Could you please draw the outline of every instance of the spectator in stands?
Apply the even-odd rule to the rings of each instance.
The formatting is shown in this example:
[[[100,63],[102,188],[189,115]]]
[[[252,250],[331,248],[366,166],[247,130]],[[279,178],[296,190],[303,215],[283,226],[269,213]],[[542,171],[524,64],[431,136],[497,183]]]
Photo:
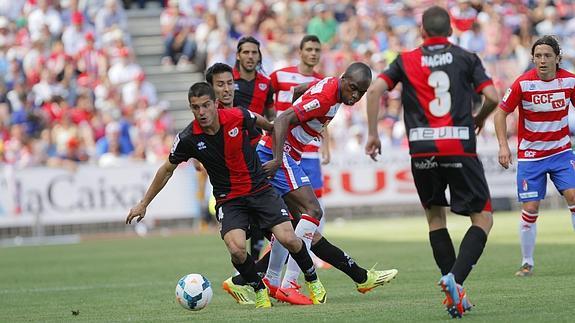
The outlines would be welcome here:
[[[86,36],[85,36],[88,31],[84,25],[84,17],[82,13],[77,11],[77,12],[72,13],[71,20],[72,24],[65,27],[62,37],[62,41],[64,44],[65,51],[67,55],[72,56],[77,55],[80,50],[85,47],[86,43]]]
[[[95,31],[96,35],[100,35],[102,37],[106,37],[105,35],[110,32],[116,29],[116,27],[123,31],[127,31],[127,18],[125,13],[122,8],[121,10],[117,0],[105,0],[105,6],[98,11],[95,20]]]
[[[162,13],[160,17],[160,21],[162,32],[164,39],[164,55],[162,58],[162,65],[170,66],[177,62],[178,68],[185,69],[189,67],[191,61],[195,56],[197,48],[196,43],[192,36],[192,23],[190,19],[180,12],[178,0],[169,0],[167,8]]]
[[[59,14],[50,4],[49,0],[37,0],[37,8],[33,9],[28,16],[28,27],[32,40],[36,40],[41,39],[46,25],[50,35],[54,38],[59,37],[63,29],[62,21]]]
[[[130,52],[128,48],[125,47],[120,50],[119,54],[120,56],[117,62],[111,66],[108,72],[108,78],[111,84],[112,85],[117,87],[121,91],[124,85],[132,81],[136,80],[138,74],[142,71],[141,67],[137,64],[132,62],[132,58]]]
[[[136,80],[126,84],[122,90],[122,96],[124,105],[134,105],[139,100],[144,100],[150,105],[155,105],[158,101],[157,102],[156,90],[153,84],[146,80],[145,73],[141,70],[137,75]]]
[[[307,34],[316,35],[320,39],[321,43],[329,46],[334,38],[335,38],[338,25],[336,20],[334,19],[333,14],[327,7],[326,5],[320,3],[315,6],[315,15],[309,22],[307,29]]]
[[[484,36],[481,30],[481,25],[477,22],[473,22],[473,23],[470,29],[463,32],[460,37],[459,41],[459,45],[465,49],[472,52],[477,53],[481,53],[485,50],[486,46],[486,41]]]
[[[96,156],[100,157],[105,153],[110,151],[110,145],[115,149],[117,148],[121,155],[127,155],[131,153],[134,149],[129,135],[129,131],[130,125],[125,122],[112,122],[106,125],[105,136],[99,139],[96,143]]]

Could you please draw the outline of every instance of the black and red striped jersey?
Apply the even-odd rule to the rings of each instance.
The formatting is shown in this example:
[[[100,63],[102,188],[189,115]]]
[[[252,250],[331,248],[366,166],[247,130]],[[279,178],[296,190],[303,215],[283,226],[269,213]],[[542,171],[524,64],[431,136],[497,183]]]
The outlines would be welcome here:
[[[261,115],[264,115],[264,111],[268,108],[273,108],[273,93],[274,91],[272,87],[270,78],[259,72],[256,72],[256,76],[252,81],[247,81],[241,78],[238,70],[234,67],[233,71],[233,75],[235,86],[233,105],[239,107],[252,111]]]
[[[390,66],[379,77],[386,81],[390,90],[399,82],[403,84],[402,97],[404,112],[404,117],[411,155],[415,157],[436,156],[463,156],[476,154],[476,139],[474,129],[474,122],[472,113],[474,92],[480,93],[482,89],[493,83],[491,79],[487,74],[478,56],[452,44],[445,37],[434,37],[425,40],[423,45],[411,51],[402,52]]]
[[[169,157],[170,164],[178,164],[194,158],[201,162],[208,173],[216,201],[223,201],[243,196],[248,196],[270,186],[263,171],[261,163],[254,148],[250,143],[250,132],[255,130],[256,117],[247,110],[237,108],[217,109],[221,129],[214,135],[209,135],[203,132],[197,121],[193,121],[176,136]]]

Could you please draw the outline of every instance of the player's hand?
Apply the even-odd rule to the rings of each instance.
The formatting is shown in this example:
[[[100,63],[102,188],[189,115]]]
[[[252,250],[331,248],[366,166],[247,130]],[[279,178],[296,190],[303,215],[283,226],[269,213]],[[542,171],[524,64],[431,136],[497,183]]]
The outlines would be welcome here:
[[[137,222],[139,223],[145,216],[146,210],[146,206],[141,202],[140,202],[130,210],[129,214],[126,219],[126,224],[130,224],[131,223],[133,219],[137,218]]]
[[[370,156],[372,160],[377,161],[377,154],[381,155],[381,143],[380,138],[376,136],[368,135],[367,141],[365,147],[365,153]]]
[[[509,147],[508,146],[506,147],[501,147],[498,154],[499,163],[503,168],[508,169],[510,164],[512,163],[511,154]]]
[[[281,166],[281,162],[275,159],[272,159],[262,165],[264,171],[268,179],[269,178],[273,178],[280,167]]]

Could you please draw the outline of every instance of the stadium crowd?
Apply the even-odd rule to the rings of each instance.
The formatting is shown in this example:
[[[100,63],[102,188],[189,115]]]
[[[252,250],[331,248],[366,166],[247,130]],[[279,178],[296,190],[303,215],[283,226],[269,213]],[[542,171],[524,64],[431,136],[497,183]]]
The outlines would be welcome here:
[[[0,6],[0,158],[3,162],[27,166],[43,164],[58,165],[87,161],[104,165],[116,164],[127,159],[159,160],[167,156],[173,132],[166,104],[157,101],[153,85],[146,81],[141,67],[136,63],[127,32],[125,10],[119,0],[22,0],[2,2]],[[339,75],[351,61],[362,61],[369,64],[377,75],[394,59],[399,51],[414,48],[420,44],[419,20],[423,10],[434,3],[448,7],[455,27],[450,41],[479,54],[501,95],[515,78],[530,66],[531,46],[534,38],[546,34],[556,35],[563,47],[563,67],[572,71],[575,65],[575,3],[567,0],[403,0],[316,1],[294,0],[167,0],[160,19],[166,49],[160,63],[169,68],[195,64],[200,70],[216,62],[234,64],[236,42],[242,35],[252,35],[260,41],[263,60],[262,69],[266,74],[297,62],[299,41],[305,33],[316,34],[324,44],[319,72],[325,75]],[[365,99],[349,109],[345,109],[330,125],[332,150],[362,151],[366,133]],[[383,147],[406,147],[400,99],[401,88],[397,87],[382,98],[379,124]],[[493,125],[489,122],[478,140],[496,145]],[[510,137],[516,130],[513,118],[509,118]]]
[[[122,3],[117,0],[87,1],[76,0],[62,1],[37,0],[3,1],[0,7],[0,162],[23,167],[41,165],[75,167],[77,162],[90,162],[103,166],[118,165],[129,159],[159,160],[166,157],[172,140],[171,123],[166,111],[167,105],[158,101],[154,86],[148,82],[141,66],[136,63],[127,30],[127,19]]]

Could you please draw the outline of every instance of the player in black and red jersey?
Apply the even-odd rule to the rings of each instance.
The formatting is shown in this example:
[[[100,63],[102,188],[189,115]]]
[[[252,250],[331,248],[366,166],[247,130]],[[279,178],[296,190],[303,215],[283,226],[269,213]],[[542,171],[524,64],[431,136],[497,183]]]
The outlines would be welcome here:
[[[234,84],[235,89],[234,93],[233,102],[233,107],[241,107],[261,115],[265,115],[268,120],[273,120],[275,113],[273,106],[273,90],[270,79],[261,72],[262,55],[261,54],[259,41],[252,36],[242,37],[239,41],[238,40],[235,66],[233,70]],[[252,235],[250,241],[251,253],[258,258],[264,246],[264,235],[262,231],[256,230],[252,230]],[[257,144],[256,140],[253,145]]]
[[[401,82],[403,87],[402,96],[405,124],[409,143],[413,176],[420,200],[425,210],[429,226],[429,236],[435,260],[443,276],[439,282],[447,297],[445,304],[451,317],[459,317],[471,307],[461,286],[482,254],[488,235],[493,223],[490,196],[482,165],[476,154],[476,139],[474,129],[478,132],[482,129],[485,120],[498,104],[498,95],[478,56],[450,43],[447,38],[451,35],[450,17],[446,10],[436,5],[425,11],[422,18],[423,45],[411,51],[402,52],[371,86],[368,92],[369,137],[366,146],[366,152],[375,160],[377,154],[381,154],[381,145],[377,129],[378,103],[382,93]],[[469,216],[472,224],[462,241],[457,258],[447,227],[445,207],[450,205],[453,213]],[[483,94],[486,100],[477,115],[472,114],[474,92]],[[449,203],[444,195],[448,185],[451,195]]]
[[[217,109],[214,90],[208,83],[200,82],[190,86],[188,98],[195,120],[176,136],[169,158],[158,170],[143,199],[130,211],[125,223],[130,223],[135,219],[139,222],[144,218],[147,207],[164,186],[172,175],[178,164],[194,158],[204,165],[214,189],[216,200],[217,217],[221,224],[221,235],[231,255],[232,263],[256,293],[256,307],[271,307],[267,289],[256,272],[254,260],[246,250],[246,233],[251,216],[255,219],[261,228],[270,230],[300,264],[312,295],[325,295],[325,291],[317,276],[313,263],[302,240],[296,237],[284,202],[271,186],[267,180],[260,161],[249,139],[249,131],[256,126],[270,131],[273,127],[262,117],[243,109]]]
[[[271,85],[270,78],[263,74],[261,71],[262,58],[259,41],[253,37],[248,36],[241,38],[238,42],[237,47],[236,60],[233,72],[235,87],[234,106],[242,107],[256,113],[266,116],[268,120],[272,120],[274,116],[273,101],[273,95],[274,91]]]

